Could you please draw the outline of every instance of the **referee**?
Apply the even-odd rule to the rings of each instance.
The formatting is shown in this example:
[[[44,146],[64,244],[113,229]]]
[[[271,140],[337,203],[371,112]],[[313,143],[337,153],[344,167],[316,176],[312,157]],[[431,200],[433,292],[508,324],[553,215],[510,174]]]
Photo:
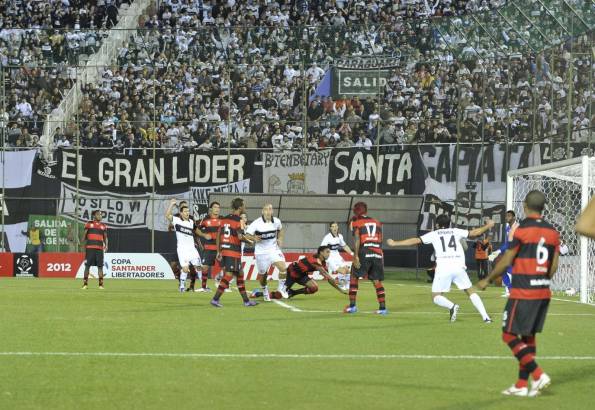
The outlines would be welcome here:
[[[97,266],[98,270],[99,284],[99,289],[104,289],[103,284],[103,274],[104,252],[107,252],[108,239],[107,238],[107,226],[101,222],[102,218],[102,214],[101,210],[93,210],[93,220],[86,222],[83,241],[85,245],[86,255],[85,259],[84,282],[83,289],[87,289],[89,272],[91,266]]]

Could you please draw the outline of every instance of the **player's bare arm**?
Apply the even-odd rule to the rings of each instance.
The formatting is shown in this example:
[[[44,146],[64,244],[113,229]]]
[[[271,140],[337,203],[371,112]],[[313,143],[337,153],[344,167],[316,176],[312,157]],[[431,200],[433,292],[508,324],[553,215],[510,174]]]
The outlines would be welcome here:
[[[347,253],[351,255],[354,255],[354,253],[348,245],[346,245],[341,249]]]
[[[392,239],[388,239],[387,242],[388,246],[395,247],[404,247],[418,245],[422,243],[421,239],[417,237],[416,237],[398,241],[396,241]]]
[[[83,239],[82,237],[81,243],[83,247],[83,249],[85,248],[86,244],[86,240],[88,232],[88,229],[85,229],[83,235]]]
[[[347,291],[341,289],[334,279],[326,270],[326,269],[321,266],[317,266],[317,269],[320,274],[326,279],[328,283],[336,289],[343,294],[347,294]]]
[[[108,250],[108,240],[107,233],[108,232],[104,231],[104,252],[107,252]]]
[[[168,207],[166,211],[165,216],[168,221],[172,222],[173,218],[172,210],[176,205],[177,202],[176,199],[171,199]]]
[[[508,266],[512,265],[512,263],[517,254],[518,250],[516,249],[508,249],[496,264],[491,273],[484,279],[480,281],[476,285],[478,289],[485,290],[491,281],[499,277],[504,273]]]
[[[551,264],[547,275],[549,279],[552,279],[554,275],[557,271],[559,262],[559,252],[555,251],[552,259],[552,263]]]
[[[221,227],[219,227],[216,237],[216,246],[217,252],[216,259],[220,261],[222,257],[221,252],[221,240],[220,242],[221,234]]]
[[[279,248],[282,248],[283,246],[285,231],[283,228],[277,231],[277,244]]]
[[[487,220],[486,224],[484,226],[470,230],[468,236],[471,238],[480,236],[484,233],[490,229],[494,227],[495,223],[491,220]]]
[[[590,238],[595,239],[595,197],[590,200],[588,205],[579,217],[575,226],[576,232],[582,235]]]
[[[361,265],[360,262],[359,258],[360,244],[359,229],[355,234],[354,245],[355,251],[354,255],[353,266],[357,269],[359,269]]]

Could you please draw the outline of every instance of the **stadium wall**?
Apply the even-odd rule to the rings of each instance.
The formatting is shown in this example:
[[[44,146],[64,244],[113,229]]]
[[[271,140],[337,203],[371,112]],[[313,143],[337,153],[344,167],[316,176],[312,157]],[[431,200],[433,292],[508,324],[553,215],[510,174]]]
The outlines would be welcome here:
[[[200,218],[206,214],[209,196],[211,192],[260,193],[376,194],[423,194],[425,199],[418,229],[424,231],[432,228],[435,215],[448,212],[457,226],[467,228],[477,226],[483,217],[491,217],[499,224],[493,241],[500,241],[505,209],[505,183],[507,170],[537,165],[572,156],[578,156],[588,148],[586,144],[466,145],[439,145],[387,146],[372,150],[342,149],[312,151],[264,152],[246,150],[164,153],[160,151],[143,155],[126,156],[97,151],[58,151],[56,163],[46,163],[32,151],[5,152],[0,169],[3,175],[2,226],[2,243],[5,250],[22,253],[29,249],[25,233],[32,224],[40,227],[46,238],[45,251],[74,252],[80,250],[79,239],[82,233],[82,224],[89,219],[91,209],[102,209],[109,228],[110,249],[116,252],[156,252],[173,255],[175,244],[164,217],[165,208],[170,198],[185,199],[190,203],[194,216]],[[393,264],[415,266],[416,262],[395,254]],[[320,238],[312,238],[312,247],[317,246]],[[229,204],[223,204],[223,212],[227,212]]]

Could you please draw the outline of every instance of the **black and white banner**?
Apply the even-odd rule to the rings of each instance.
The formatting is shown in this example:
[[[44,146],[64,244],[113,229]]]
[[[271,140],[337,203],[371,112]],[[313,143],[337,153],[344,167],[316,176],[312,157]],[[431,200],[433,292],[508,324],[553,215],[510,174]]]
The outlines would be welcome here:
[[[280,193],[301,194],[324,194],[328,193],[329,168],[332,152],[329,148],[325,150],[298,152],[289,151],[268,153],[263,153],[263,192],[276,194]]]

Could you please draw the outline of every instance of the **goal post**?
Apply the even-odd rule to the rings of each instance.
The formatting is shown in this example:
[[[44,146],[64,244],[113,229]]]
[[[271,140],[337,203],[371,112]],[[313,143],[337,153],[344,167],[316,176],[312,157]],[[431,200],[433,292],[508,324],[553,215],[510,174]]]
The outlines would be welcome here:
[[[522,203],[528,192],[535,189],[542,191],[546,195],[547,201],[543,216],[546,220],[554,225],[560,233],[562,242],[565,246],[560,256],[558,271],[554,276],[551,286],[552,290],[556,291],[579,290],[581,303],[594,304],[595,278],[595,241],[579,235],[575,232],[575,226],[578,216],[587,205],[591,196],[595,193],[595,157],[582,156],[580,157],[522,169],[509,171],[507,175],[507,193],[506,198],[507,208],[515,211],[519,219],[525,218]]]

